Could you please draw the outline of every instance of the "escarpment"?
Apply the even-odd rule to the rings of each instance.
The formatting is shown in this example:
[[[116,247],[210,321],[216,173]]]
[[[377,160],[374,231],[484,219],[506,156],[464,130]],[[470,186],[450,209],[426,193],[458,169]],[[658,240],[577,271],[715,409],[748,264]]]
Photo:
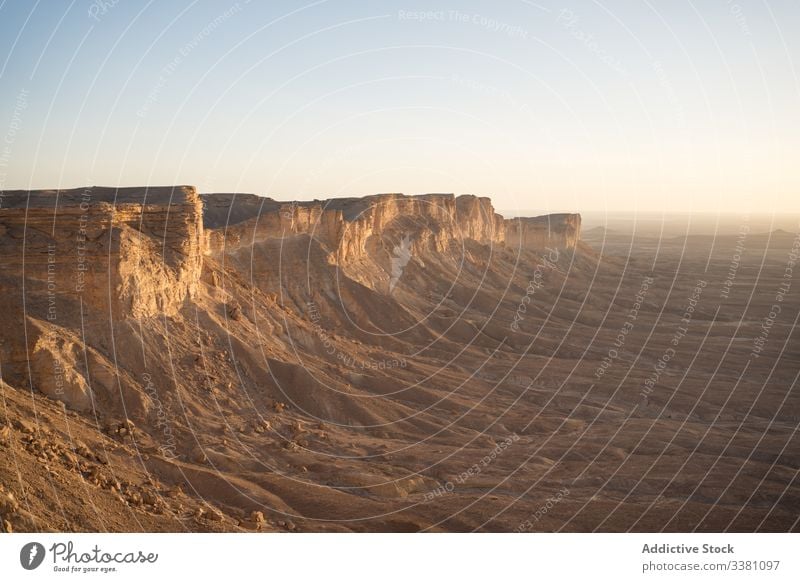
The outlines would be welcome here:
[[[434,194],[407,196],[400,194],[382,194],[360,198],[350,198],[284,203],[250,194],[210,194],[202,196],[205,206],[204,221],[209,233],[210,249],[217,254],[260,241],[305,234],[324,244],[332,254],[332,261],[343,264],[365,257],[370,237],[404,233],[412,237],[415,248],[443,252],[453,245],[463,245],[466,240],[484,244],[506,244],[511,248],[519,247],[529,250],[543,249],[547,246],[574,249],[580,237],[580,214],[557,214],[531,218],[505,219],[496,212],[489,198],[470,195]]]
[[[90,187],[70,190],[0,191],[0,243],[3,259],[0,265],[0,288],[5,298],[7,330],[0,345],[6,377],[34,388],[75,408],[86,409],[106,401],[121,407],[126,396],[136,396],[124,406],[146,411],[149,400],[140,377],[147,372],[146,355],[118,357],[120,347],[155,341],[151,349],[158,351],[170,332],[160,324],[202,307],[210,314],[231,312],[239,320],[247,320],[229,292],[214,285],[226,268],[249,276],[250,284],[268,297],[287,292],[299,310],[311,300],[331,314],[343,300],[356,312],[366,304],[377,314],[393,306],[391,295],[403,275],[406,289],[423,286],[432,264],[456,277],[466,256],[477,249],[504,245],[510,249],[574,248],[580,235],[580,216],[564,215],[506,220],[496,212],[489,198],[469,195],[431,194],[416,196],[393,194],[302,202],[283,202],[248,194],[198,194],[193,186],[116,188]],[[259,322],[262,329],[281,329],[281,323]],[[339,322],[345,324],[353,314],[343,313]],[[374,293],[369,296],[359,295],[365,287]],[[396,315],[394,322],[404,321],[405,315]]]

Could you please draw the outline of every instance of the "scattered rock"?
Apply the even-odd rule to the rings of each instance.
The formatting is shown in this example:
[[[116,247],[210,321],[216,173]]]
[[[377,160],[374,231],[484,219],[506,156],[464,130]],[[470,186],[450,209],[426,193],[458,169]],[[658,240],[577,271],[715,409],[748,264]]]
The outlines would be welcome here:
[[[183,494],[183,489],[181,484],[178,484],[173,488],[169,490],[166,492],[166,496],[173,499],[178,497]]]
[[[16,513],[19,509],[19,505],[14,496],[13,493],[2,493],[0,496],[0,511],[3,515],[12,514]]]
[[[255,510],[251,512],[250,516],[250,520],[259,523],[263,523],[265,522],[265,518],[263,512],[256,510]]]
[[[206,464],[208,461],[207,455],[205,453],[199,446],[192,451],[191,460],[196,463],[201,464]]]
[[[234,321],[240,321],[242,318],[242,312],[241,308],[238,303],[229,303],[227,310],[227,314],[230,319]]]
[[[250,520],[241,520],[238,522],[238,526],[244,529],[251,531],[260,531],[263,523]]]
[[[94,456],[88,446],[83,442],[77,439],[74,443],[74,449],[77,454],[88,459],[92,459]]]
[[[204,510],[203,516],[207,519],[211,521],[219,522],[224,520],[224,516],[220,511],[215,508],[209,506]]]
[[[16,429],[24,434],[33,434],[35,431],[32,425],[25,421],[21,419],[15,419],[13,424]]]
[[[142,491],[141,497],[144,504],[148,505],[157,506],[159,499],[156,495],[149,491]]]

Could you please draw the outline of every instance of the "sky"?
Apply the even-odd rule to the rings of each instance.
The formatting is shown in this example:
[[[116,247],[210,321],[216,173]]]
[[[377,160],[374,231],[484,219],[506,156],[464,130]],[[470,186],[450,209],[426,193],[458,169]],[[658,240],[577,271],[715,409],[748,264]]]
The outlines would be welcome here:
[[[800,213],[800,4],[794,0],[624,0],[364,2],[345,0],[247,2],[97,0],[64,2],[0,0],[0,189],[64,188],[90,186],[195,184],[202,192],[251,192],[283,200],[357,196],[383,192],[451,192],[492,196],[496,208],[550,211]]]

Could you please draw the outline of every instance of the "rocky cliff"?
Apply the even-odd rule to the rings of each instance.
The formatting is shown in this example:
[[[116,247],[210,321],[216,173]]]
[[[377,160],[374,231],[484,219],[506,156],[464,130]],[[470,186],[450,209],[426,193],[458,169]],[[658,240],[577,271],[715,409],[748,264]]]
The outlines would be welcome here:
[[[203,196],[205,226],[209,228],[210,248],[216,253],[272,238],[280,238],[300,234],[306,234],[325,244],[332,253],[336,262],[344,264],[364,257],[368,247],[367,242],[373,235],[410,235],[417,252],[427,249],[441,252],[453,245],[460,245],[468,240],[483,244],[500,244],[534,250],[546,247],[574,248],[580,237],[580,216],[576,214],[557,214],[532,218],[506,219],[496,213],[490,199],[471,195],[433,194],[410,196],[399,194],[382,194],[360,198],[349,198],[320,201],[283,203],[249,194],[211,194]]]
[[[203,290],[203,274],[214,269],[203,263],[223,257],[269,297],[287,291],[300,309],[308,299],[306,279],[312,279],[316,302],[341,292],[339,275],[326,268],[340,269],[351,280],[385,295],[391,292],[401,272],[424,279],[427,261],[448,262],[456,273],[471,245],[504,245],[534,250],[550,246],[573,248],[579,239],[580,216],[565,215],[507,220],[495,212],[489,198],[448,194],[409,195],[385,194],[364,197],[285,203],[248,194],[216,194],[200,196],[192,186],[147,188],[112,188],[90,187],[72,190],[10,191],[1,192],[0,221],[0,290],[6,298],[7,331],[0,346],[6,377],[15,378],[77,408],[89,408],[98,397],[118,398],[115,394],[140,394],[136,401],[127,405],[144,410],[147,401],[134,378],[143,374],[144,362],[131,364],[132,374],[122,373],[113,351],[122,342],[144,341],[138,335],[142,320],[175,316]],[[284,274],[273,271],[280,257]],[[84,336],[89,332],[95,336],[88,346]],[[216,295],[226,302],[225,290]]]
[[[126,320],[174,315],[196,292],[202,268],[203,233],[200,198],[192,186],[158,188],[89,188],[55,191],[3,191],[0,209],[0,291],[6,299],[4,318],[8,328],[3,337],[2,350],[5,377],[22,378],[45,393],[82,410],[90,407],[93,399],[87,367],[91,367],[98,387],[103,384],[110,394],[126,380],[119,374],[102,353],[85,345],[83,334],[94,333],[98,339]]]
[[[160,188],[105,188],[95,187],[56,191],[4,191],[0,208],[0,243],[3,253],[2,276],[16,282],[21,274],[29,284],[45,287],[62,301],[81,301],[88,308],[110,310],[114,317],[144,317],[174,313],[185,299],[193,296],[202,266],[203,233],[200,198],[192,186]],[[48,310],[44,315],[58,316]]]

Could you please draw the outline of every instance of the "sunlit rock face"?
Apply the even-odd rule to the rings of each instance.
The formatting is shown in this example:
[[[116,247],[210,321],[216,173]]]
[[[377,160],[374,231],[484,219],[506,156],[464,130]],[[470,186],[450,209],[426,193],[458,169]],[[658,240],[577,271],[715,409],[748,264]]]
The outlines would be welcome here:
[[[201,201],[193,186],[147,188],[113,188],[89,187],[69,190],[3,191],[0,209],[0,290],[5,296],[3,319],[6,331],[2,348],[6,377],[24,378],[30,385],[76,409],[89,410],[99,389],[105,389],[110,397],[132,382],[126,375],[117,373],[110,357],[85,346],[85,335],[92,334],[92,342],[126,330],[126,322],[174,315],[196,294],[203,264],[204,242]],[[129,403],[133,409],[141,409],[145,400],[137,397]]]
[[[484,244],[505,244],[512,248],[518,246],[528,249],[543,249],[547,247],[574,248],[580,237],[580,214],[556,214],[532,218],[506,219],[496,213],[490,199],[471,195],[435,194],[408,196],[401,194],[381,194],[364,197],[284,203],[250,194],[204,194],[205,226],[214,229],[210,234],[210,249],[216,253],[270,238],[282,238],[299,234],[307,234],[325,245],[337,262],[344,264],[364,257],[370,237],[381,236],[393,230],[419,231],[414,243],[419,247],[443,252],[453,244],[469,240]]]

